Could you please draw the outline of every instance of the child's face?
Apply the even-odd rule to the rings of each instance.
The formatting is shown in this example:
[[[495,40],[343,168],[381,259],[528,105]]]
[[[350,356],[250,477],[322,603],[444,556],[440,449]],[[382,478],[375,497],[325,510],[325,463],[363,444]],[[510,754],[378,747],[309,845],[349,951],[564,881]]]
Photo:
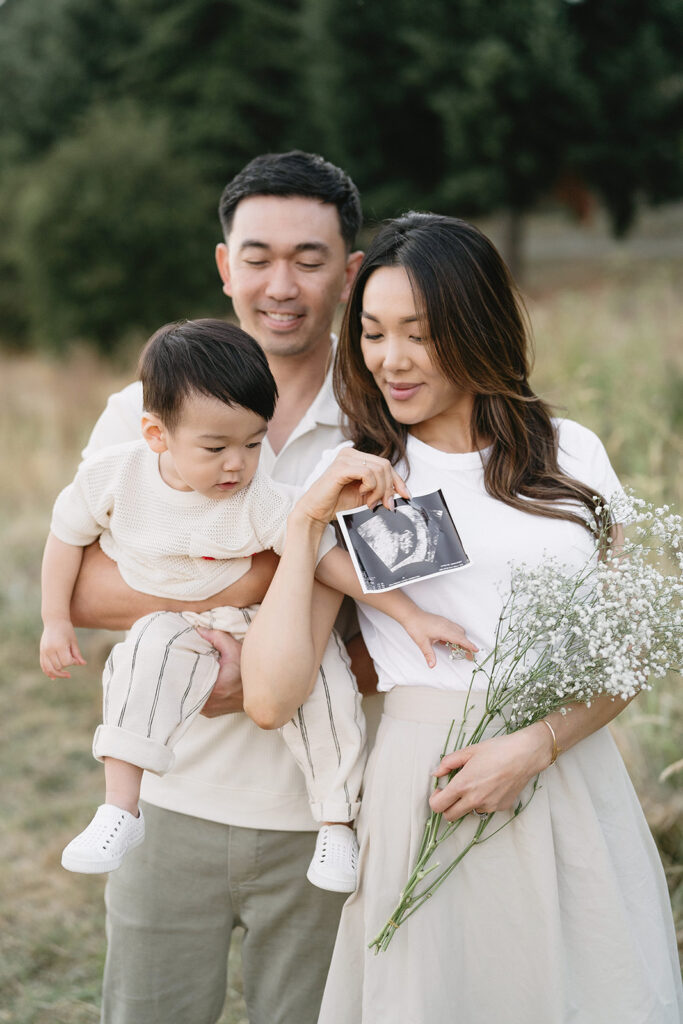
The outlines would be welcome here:
[[[257,469],[262,441],[267,430],[267,422],[256,413],[241,406],[230,406],[211,396],[196,394],[185,399],[179,421],[173,431],[161,426],[159,437],[163,448],[160,455],[160,472],[166,483],[178,490],[195,491],[210,498],[222,498],[235,494],[249,484]]]

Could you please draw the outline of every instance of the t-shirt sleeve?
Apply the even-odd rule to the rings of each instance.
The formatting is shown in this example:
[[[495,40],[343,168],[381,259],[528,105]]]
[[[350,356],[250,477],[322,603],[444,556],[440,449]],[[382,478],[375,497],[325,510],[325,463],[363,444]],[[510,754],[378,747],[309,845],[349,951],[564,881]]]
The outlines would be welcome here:
[[[614,510],[614,522],[622,522],[627,518],[624,508],[626,503],[624,490],[612,466],[605,447],[595,433],[572,420],[563,420],[558,423],[558,458],[561,468],[572,477],[594,490],[595,495],[601,496]]]
[[[141,436],[142,396],[142,383],[136,380],[121,391],[111,395],[105,408],[96,422],[86,446],[81,454],[84,460],[107,447],[130,441],[138,440]]]
[[[264,480],[254,497],[258,504],[259,520],[255,525],[255,531],[262,550],[273,549],[279,556],[283,552],[286,535],[288,517],[296,501],[298,489],[269,480]],[[336,544],[336,537],[332,527],[328,526],[324,531],[316,560],[316,565]]]
[[[79,469],[73,482],[63,489],[54,503],[50,530],[57,538],[67,544],[84,547],[95,541],[108,526],[112,505],[104,487],[102,475],[93,470],[93,460],[87,460]]]
[[[337,545],[337,540],[334,528],[329,524],[325,529],[321,540],[316,559],[316,567],[324,556]]]
[[[260,474],[250,492],[252,524],[260,550],[272,550],[281,556],[284,546],[287,518],[296,500],[296,495],[292,488],[277,484],[264,475]]]

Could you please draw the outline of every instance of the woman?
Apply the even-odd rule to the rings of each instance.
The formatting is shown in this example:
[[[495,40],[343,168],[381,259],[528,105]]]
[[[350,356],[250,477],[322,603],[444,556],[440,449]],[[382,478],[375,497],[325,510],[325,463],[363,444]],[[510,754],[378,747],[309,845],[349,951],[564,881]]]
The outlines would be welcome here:
[[[385,711],[367,771],[358,831],[361,849],[359,887],[345,905],[321,1013],[320,1024],[421,1024],[438,1020],[477,1024],[678,1024],[683,1002],[667,888],[657,853],[633,790],[606,726],[624,705],[604,697],[506,736],[492,737],[443,759],[438,774],[461,768],[451,781],[431,796],[434,769],[451,720],[461,714],[473,667],[439,652],[435,669],[428,670],[389,620],[365,607],[360,612],[363,634],[386,695]],[[355,448],[345,448],[297,506],[290,520],[286,552],[243,651],[243,675],[247,710],[270,725],[306,696],[334,604],[312,581],[315,551],[323,527],[339,508],[392,502],[393,492],[442,490],[471,562],[463,571],[412,584],[410,596],[428,610],[448,610],[483,651],[492,647],[510,560],[535,565],[548,553],[578,567],[589,557],[595,542],[587,523],[594,514],[596,493],[608,498],[620,488],[601,443],[591,432],[570,421],[554,421],[528,384],[527,336],[514,287],[498,252],[478,230],[452,218],[412,214],[384,226],[370,247],[353,287],[338,349],[336,388]],[[508,812],[540,772],[542,784],[520,817],[467,857],[428,903],[398,929],[388,950],[376,956],[367,948],[393,910],[419,843],[429,804],[452,820],[478,812]],[[472,835],[479,819],[471,815],[440,850],[446,864]]]

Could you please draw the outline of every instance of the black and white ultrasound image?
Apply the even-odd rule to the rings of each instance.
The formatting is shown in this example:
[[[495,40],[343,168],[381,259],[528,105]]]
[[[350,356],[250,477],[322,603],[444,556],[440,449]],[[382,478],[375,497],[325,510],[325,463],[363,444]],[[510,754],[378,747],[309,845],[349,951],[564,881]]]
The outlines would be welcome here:
[[[359,577],[364,593],[379,592],[405,586],[410,583],[463,568],[470,563],[442,492],[438,490],[429,494],[417,496],[410,499],[396,498],[394,512],[380,506],[374,510],[364,507],[337,514],[341,531]]]

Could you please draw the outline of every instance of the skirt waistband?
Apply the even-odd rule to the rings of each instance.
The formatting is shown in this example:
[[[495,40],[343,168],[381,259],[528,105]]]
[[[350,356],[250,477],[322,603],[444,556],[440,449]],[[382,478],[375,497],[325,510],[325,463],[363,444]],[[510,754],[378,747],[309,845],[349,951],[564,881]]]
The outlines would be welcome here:
[[[468,721],[474,726],[482,716],[486,703],[486,692],[448,691],[430,687],[397,685],[385,694],[384,705],[384,714],[395,719],[437,724],[449,724],[451,720],[462,721],[467,706]]]

